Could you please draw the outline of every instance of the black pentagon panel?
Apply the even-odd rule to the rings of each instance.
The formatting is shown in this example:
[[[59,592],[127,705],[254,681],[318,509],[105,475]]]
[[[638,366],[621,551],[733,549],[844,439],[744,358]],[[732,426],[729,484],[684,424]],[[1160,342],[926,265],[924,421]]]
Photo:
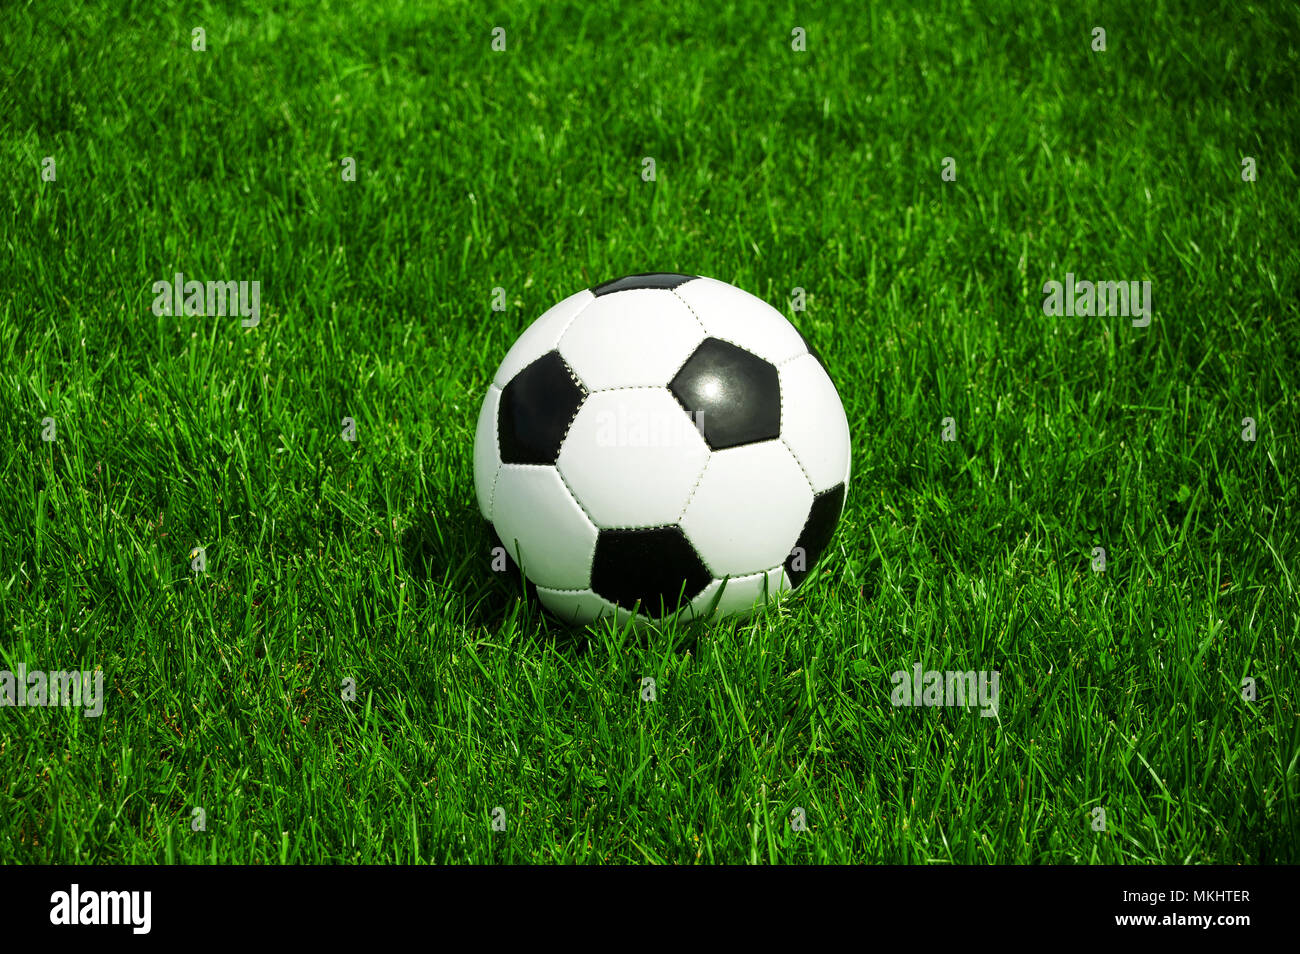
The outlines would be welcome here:
[[[551,351],[524,368],[503,389],[498,412],[498,432],[501,460],[509,464],[555,464],[561,445],[587,393],[557,351]]]
[[[628,290],[643,289],[673,289],[699,276],[670,273],[644,273],[620,278],[603,283],[592,288],[593,295],[600,296]]]
[[[798,587],[808,575],[828,547],[841,514],[845,496],[845,485],[842,483],[815,496],[807,519],[796,544],[784,565],[793,587]]]
[[[707,443],[714,450],[773,439],[779,437],[781,417],[779,374],[774,365],[739,347],[715,338],[706,338],[669,383],[669,388],[679,402],[699,425]]]
[[[592,588],[597,594],[627,610],[632,610],[639,601],[643,615],[654,617],[670,615],[692,600],[711,582],[711,575],[679,526],[624,530],[602,530],[598,536],[592,568]]]

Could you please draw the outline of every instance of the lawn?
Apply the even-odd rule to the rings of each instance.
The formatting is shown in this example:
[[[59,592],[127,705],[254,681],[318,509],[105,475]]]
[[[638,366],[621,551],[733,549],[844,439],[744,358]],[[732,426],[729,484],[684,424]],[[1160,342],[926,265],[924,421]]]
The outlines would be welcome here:
[[[1291,2],[1032,5],[1009,3],[733,4],[167,3],[89,0],[78,4],[6,3],[0,27],[0,670],[101,671],[103,714],[62,707],[0,707],[0,861],[29,863],[534,862],[1272,863],[1300,861],[1298,386],[1300,382],[1300,8]],[[470,473],[477,408],[498,363],[521,330],[561,297],[610,278],[650,270],[709,275],[751,291],[784,312],[825,357],[851,421],[854,475],[831,551],[798,593],[746,621],[665,626],[649,634],[557,624],[510,574],[495,572]],[[925,670],[999,672],[998,710],[891,705],[892,673]],[[1151,282],[1152,318],[1044,313],[1044,284],[1071,280]],[[260,282],[258,317],[156,314],[154,283],[185,279]]]

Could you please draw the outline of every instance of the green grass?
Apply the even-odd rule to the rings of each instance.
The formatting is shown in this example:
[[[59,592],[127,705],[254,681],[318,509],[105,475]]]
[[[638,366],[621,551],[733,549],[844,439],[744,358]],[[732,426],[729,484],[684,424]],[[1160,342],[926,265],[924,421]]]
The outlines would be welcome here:
[[[743,1],[691,15],[665,5],[312,3],[149,4],[8,4],[0,14],[0,240],[0,669],[103,669],[107,709],[99,720],[61,709],[0,709],[0,862],[1299,862],[1297,387],[1300,383],[1300,235],[1294,129],[1300,124],[1300,14],[1291,3],[1084,4],[1059,13],[1008,2],[793,7]],[[760,295],[790,315],[828,360],[853,426],[854,476],[831,554],[800,592],[749,623],[667,628],[641,640],[607,625],[569,633],[490,566],[489,539],[474,502],[470,460],[478,402],[513,337],[557,299],[601,280],[650,269],[710,274]],[[890,707],[890,673],[914,665],[1001,672],[1000,713]],[[262,320],[153,316],[151,285],[174,274],[262,282]],[[1155,321],[1044,316],[1043,282],[1079,278],[1152,281]],[[791,27],[807,29],[807,53],[790,50]],[[1258,182],[1241,181],[1242,156],[1258,160]],[[206,547],[207,572],[191,572],[189,551]],[[789,312],[793,287],[807,289],[807,311]],[[357,443],[339,438],[343,416],[357,419]],[[190,51],[193,26],[206,28],[207,52]],[[356,157],[357,182],[340,179],[342,157]],[[507,51],[491,51],[492,27],[507,28]],[[641,181],[643,156],[657,159],[657,182]],[[1106,547],[1105,574],[1090,569],[1092,547]],[[655,702],[638,697],[643,676],[657,680]],[[1091,50],[1093,26],[1107,29],[1107,51]]]

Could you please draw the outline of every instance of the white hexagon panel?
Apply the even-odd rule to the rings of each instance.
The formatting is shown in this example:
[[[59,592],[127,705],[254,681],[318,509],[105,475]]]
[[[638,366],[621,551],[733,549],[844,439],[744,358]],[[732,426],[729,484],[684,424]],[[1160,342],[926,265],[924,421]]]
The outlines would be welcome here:
[[[812,504],[813,495],[806,478],[786,446],[779,439],[713,452],[680,524],[714,578],[752,574],[781,565],[796,544]]]
[[[561,448],[557,464],[560,474],[592,521],[601,528],[659,526],[678,520],[709,458],[709,448],[687,413],[666,388],[637,387],[592,393],[579,410]]]
[[[687,307],[668,289],[647,288],[600,295],[580,313],[560,338],[558,351],[590,391],[641,386],[664,386],[704,337],[703,329]]]
[[[570,494],[554,467],[503,465],[498,476],[493,511],[494,527],[508,553],[535,585],[565,589],[583,588],[589,585],[591,564],[597,538],[597,530]]]

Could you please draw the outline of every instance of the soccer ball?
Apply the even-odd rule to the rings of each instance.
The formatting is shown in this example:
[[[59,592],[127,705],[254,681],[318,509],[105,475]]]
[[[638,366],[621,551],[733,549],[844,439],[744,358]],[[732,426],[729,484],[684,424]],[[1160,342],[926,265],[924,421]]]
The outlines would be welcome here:
[[[711,278],[659,273],[623,277],[570,296],[547,311],[520,335],[498,369],[481,407],[475,439],[474,476],[479,507],[548,610],[569,622],[588,623],[606,615],[640,624],[669,617],[716,618],[745,613],[802,583],[828,546],[841,514],[850,472],[850,437],[844,406],[818,355],[778,311],[745,291]]]

